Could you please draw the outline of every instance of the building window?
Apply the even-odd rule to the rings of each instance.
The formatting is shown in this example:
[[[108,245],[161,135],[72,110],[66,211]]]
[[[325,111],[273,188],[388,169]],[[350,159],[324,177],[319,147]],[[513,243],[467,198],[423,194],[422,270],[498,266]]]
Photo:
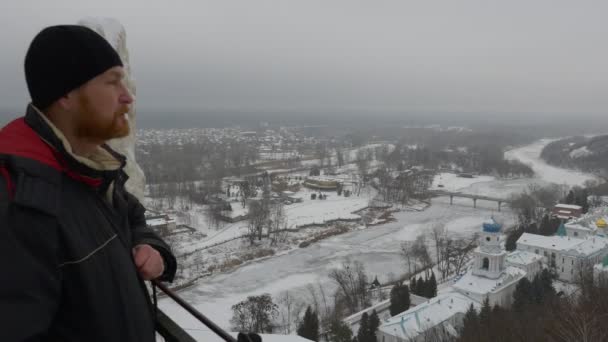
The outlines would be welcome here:
[[[489,242],[490,242],[491,238],[488,236],[487,238],[486,236],[486,241]]]
[[[574,237],[577,237],[578,236],[578,232],[573,232]]]
[[[489,269],[489,260],[488,258],[484,258],[482,264],[482,269],[487,270]]]
[[[562,258],[562,264],[566,263],[565,262],[565,258]]]
[[[564,267],[562,266],[561,271],[563,274],[564,270]]]
[[[535,249],[535,254],[539,254],[539,250],[537,249]]]
[[[574,260],[572,258],[571,263],[572,266],[574,264]]]

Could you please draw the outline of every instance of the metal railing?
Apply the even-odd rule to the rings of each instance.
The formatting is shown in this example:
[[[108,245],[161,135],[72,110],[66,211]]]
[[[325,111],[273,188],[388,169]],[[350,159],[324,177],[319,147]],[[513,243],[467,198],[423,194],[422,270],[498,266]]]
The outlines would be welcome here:
[[[225,331],[209,319],[178,295],[160,282],[155,280],[152,285],[157,287],[173,300],[226,342],[238,342],[232,335]],[[168,342],[195,342],[195,340],[169,317],[164,314],[161,310],[157,310],[157,323],[158,321],[157,332]]]

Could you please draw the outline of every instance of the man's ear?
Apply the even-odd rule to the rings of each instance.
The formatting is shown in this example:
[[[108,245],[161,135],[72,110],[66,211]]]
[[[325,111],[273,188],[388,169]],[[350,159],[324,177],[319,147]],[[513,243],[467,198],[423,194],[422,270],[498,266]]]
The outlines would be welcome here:
[[[76,90],[73,90],[68,93],[64,95],[56,101],[56,105],[63,111],[72,111],[76,108],[77,104],[76,102],[77,100],[77,95]]]

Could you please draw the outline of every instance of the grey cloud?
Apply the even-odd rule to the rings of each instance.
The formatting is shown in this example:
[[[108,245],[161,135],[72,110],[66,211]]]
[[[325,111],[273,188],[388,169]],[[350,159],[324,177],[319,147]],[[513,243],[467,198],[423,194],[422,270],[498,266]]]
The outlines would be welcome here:
[[[599,115],[606,113],[608,84],[608,47],[605,43],[608,25],[602,16],[608,11],[606,2],[539,1],[315,1],[268,0],[246,1],[179,1],[173,2],[133,1],[103,1],[91,6],[83,2],[57,0],[52,2],[20,2],[0,15],[6,29],[0,32],[3,54],[0,64],[0,98],[4,106],[21,106],[27,98],[21,67],[23,55],[33,35],[44,26],[60,23],[72,23],[85,16],[109,16],[119,19],[127,29],[133,68],[138,81],[138,101],[141,108],[170,108],[181,109],[230,108],[306,109],[313,108],[353,109],[382,108],[393,110],[487,111],[535,112],[549,114],[581,112]]]

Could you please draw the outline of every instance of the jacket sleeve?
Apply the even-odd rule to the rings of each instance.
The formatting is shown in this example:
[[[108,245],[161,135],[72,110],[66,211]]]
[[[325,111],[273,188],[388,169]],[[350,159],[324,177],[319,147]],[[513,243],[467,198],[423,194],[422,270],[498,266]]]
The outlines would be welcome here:
[[[61,293],[61,275],[58,230],[56,220],[37,211],[11,204],[1,199],[6,193],[4,185],[0,183],[0,268],[3,275],[0,284],[0,341],[12,342],[23,341],[43,341],[58,310]]]
[[[145,209],[138,199],[131,194],[127,192],[128,209],[129,221],[132,233],[133,246],[141,244],[148,244],[158,251],[161,255],[165,264],[165,269],[159,280],[171,282],[174,278],[177,267],[176,259],[171,250],[170,246],[163,241],[160,237],[147,226],[145,218]]]

